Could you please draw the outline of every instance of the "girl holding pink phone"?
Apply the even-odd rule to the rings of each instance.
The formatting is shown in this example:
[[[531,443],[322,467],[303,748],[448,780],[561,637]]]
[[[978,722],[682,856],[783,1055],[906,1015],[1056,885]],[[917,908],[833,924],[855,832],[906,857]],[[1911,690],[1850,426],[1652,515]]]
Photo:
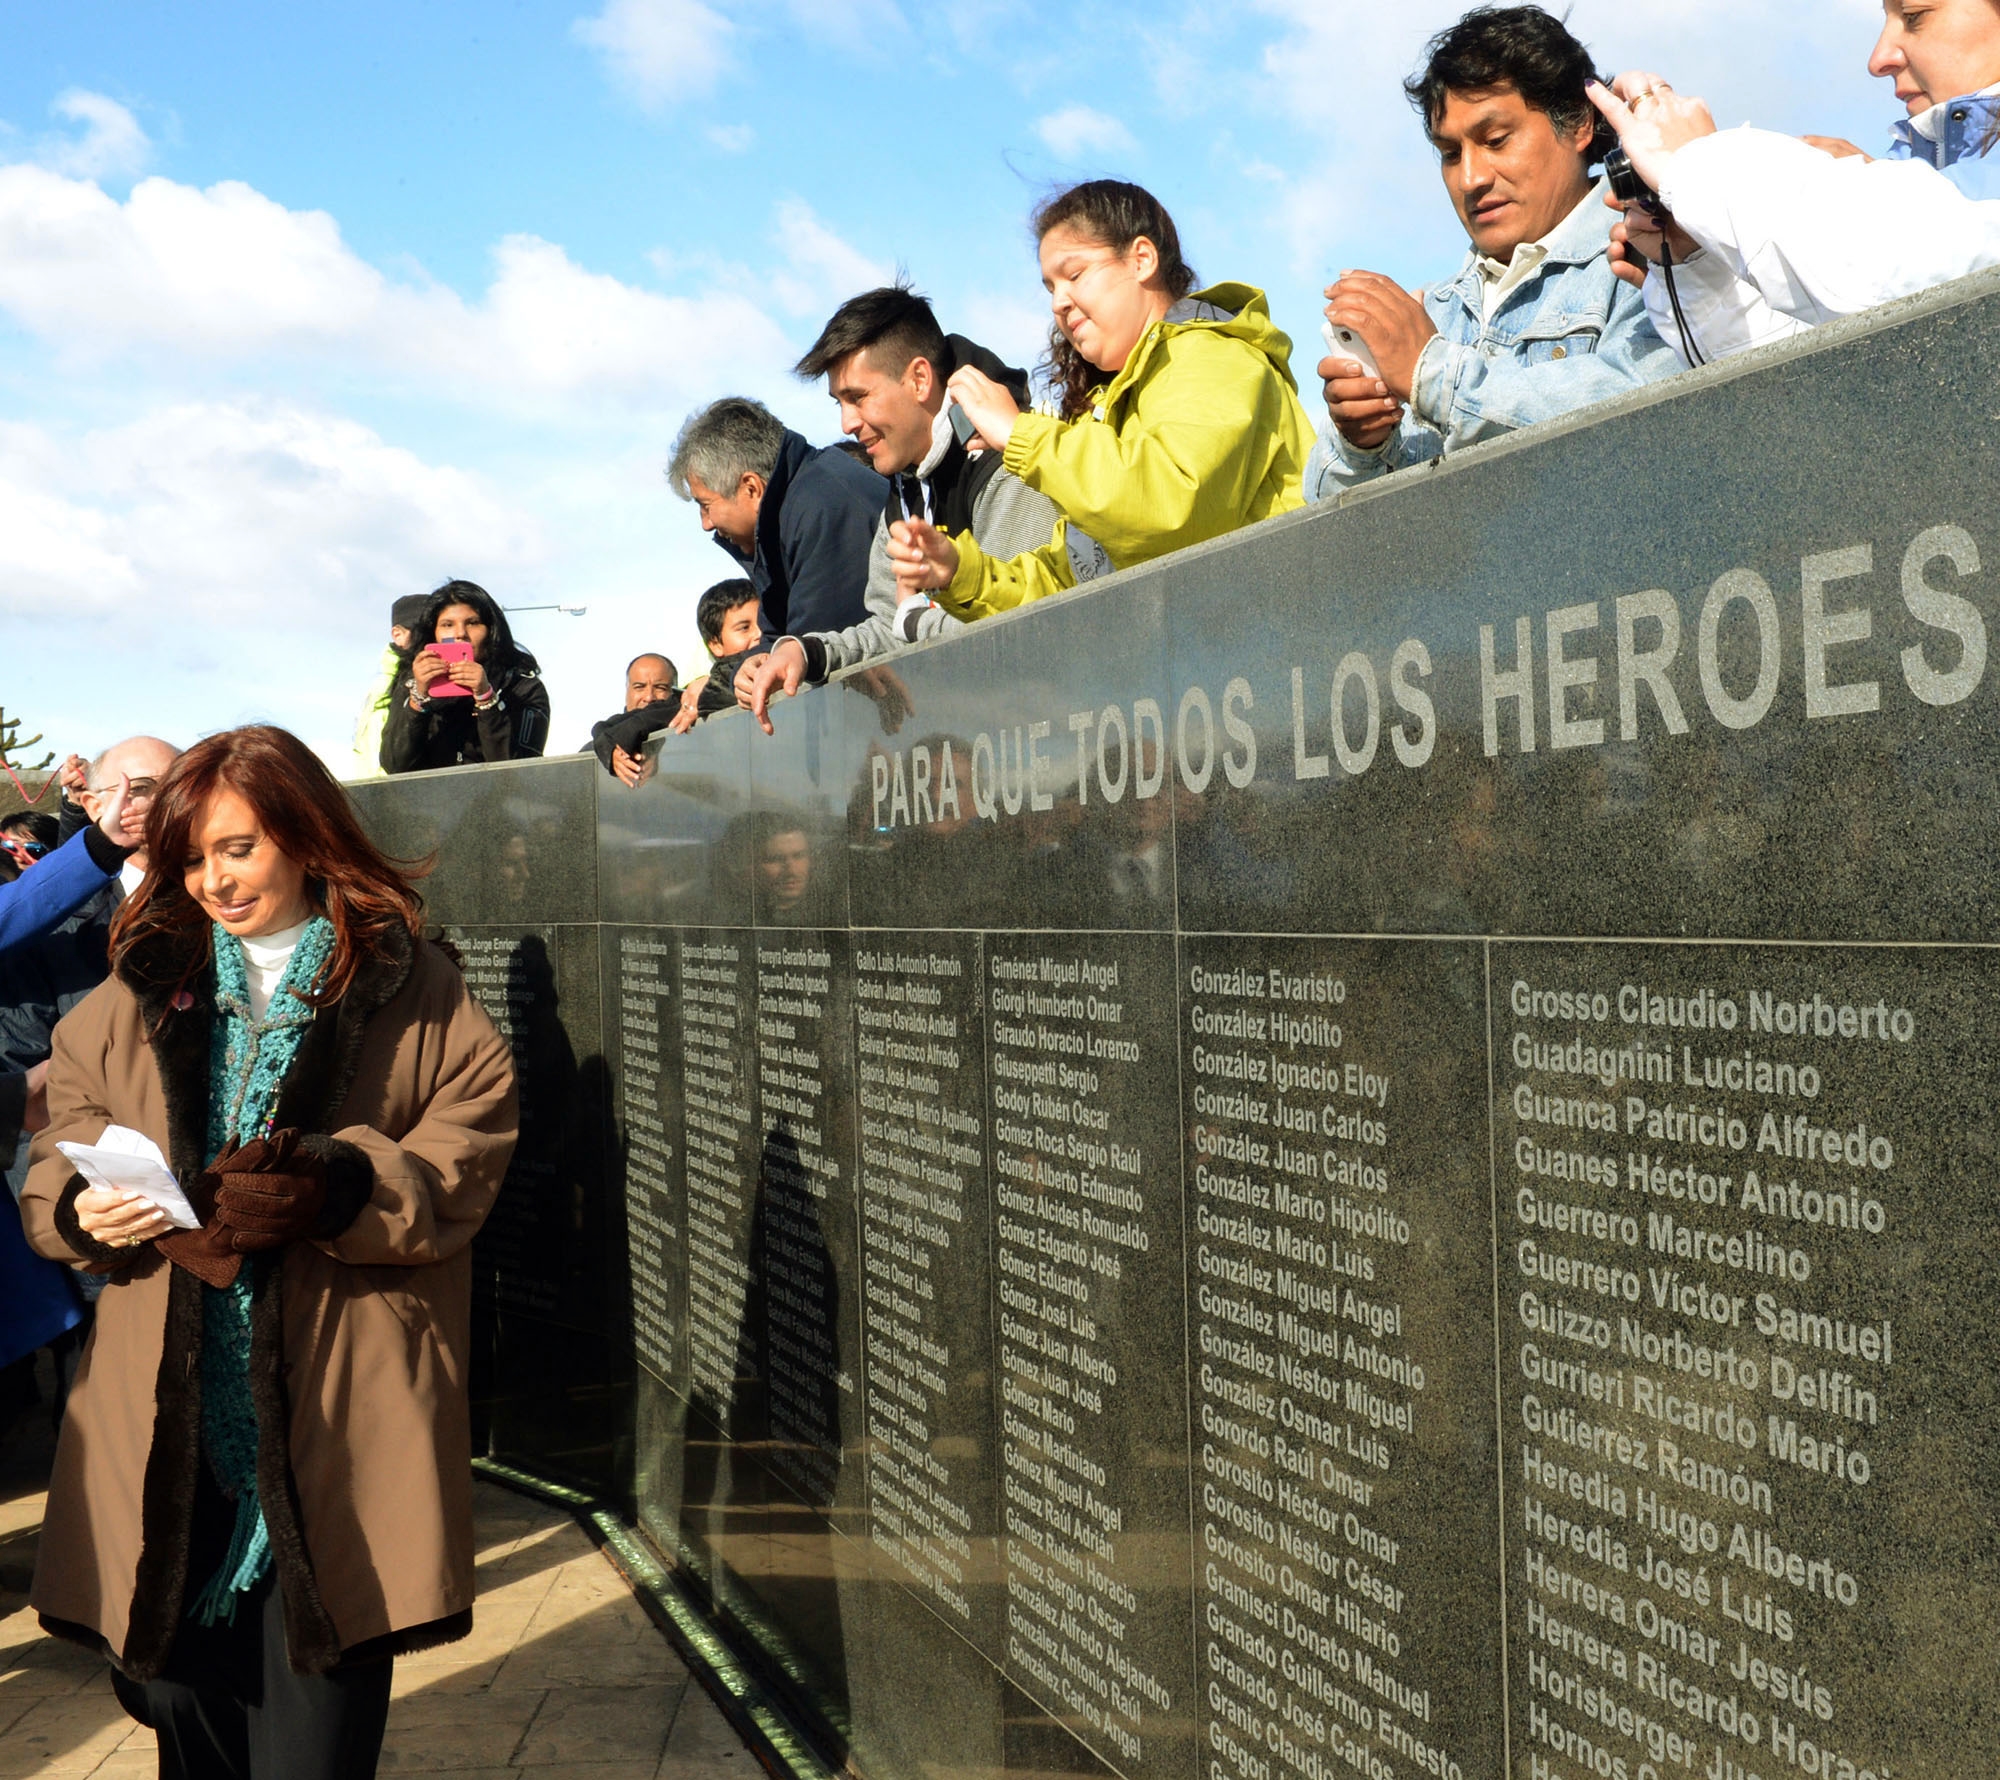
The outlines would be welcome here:
[[[541,756],[549,724],[549,696],[534,657],[515,642],[504,613],[483,587],[456,579],[433,592],[412,638],[414,652],[409,673],[392,702],[382,736],[380,759],[384,771],[391,774],[442,767]]]

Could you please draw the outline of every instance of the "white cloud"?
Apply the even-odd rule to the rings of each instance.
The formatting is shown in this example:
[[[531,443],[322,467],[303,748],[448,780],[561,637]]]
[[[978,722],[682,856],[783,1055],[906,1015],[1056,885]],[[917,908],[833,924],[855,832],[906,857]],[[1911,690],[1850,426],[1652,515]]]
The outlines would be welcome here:
[[[238,181],[200,189],[156,177],[142,180],[123,203],[89,182],[20,163],[0,168],[0,309],[71,361],[97,361],[133,354],[239,360],[272,354],[314,354],[344,370],[384,373],[483,406],[549,411],[674,406],[706,382],[717,359],[775,366],[789,356],[781,332],[750,297],[727,290],[688,298],[651,292],[577,265],[561,247],[531,235],[509,236],[494,249],[494,275],[483,295],[470,303],[444,286],[393,281],[351,252],[333,218],[320,211],[291,211]],[[795,251],[824,270],[837,255],[838,239],[811,224]]]
[[[781,303],[793,314],[815,315],[864,290],[890,283],[894,276],[893,267],[869,258],[826,226],[806,202],[793,198],[778,203],[773,240],[785,257],[791,271],[774,276],[770,286]]]
[[[1131,133],[1118,119],[1078,103],[1037,119],[1035,128],[1045,145],[1054,153],[1067,160],[1074,160],[1089,152],[1112,152],[1130,150],[1136,146]]]
[[[756,131],[751,125],[740,124],[712,126],[705,131],[706,138],[716,147],[726,153],[739,154],[746,152],[756,141]]]
[[[298,732],[336,765],[381,646],[390,600],[459,573],[507,590],[543,575],[551,552],[543,523],[512,490],[457,467],[427,461],[351,419],[284,402],[195,402],[157,409],[121,425],[79,434],[20,423],[0,426],[0,619],[21,661],[56,660],[84,631],[97,672],[83,678],[31,674],[21,688],[41,728],[88,753],[122,733],[148,730],[186,739],[240,722],[272,719]],[[104,685],[116,686],[115,711],[104,703]]]
[[[574,22],[573,36],[598,51],[613,79],[650,110],[711,90],[731,64],[730,46],[737,28],[731,20],[698,0],[607,0],[600,13]]]
[[[478,475],[425,461],[352,419],[281,403],[208,402],[160,408],[123,425],[75,436],[17,422],[0,431],[0,610],[20,620],[56,611],[115,619],[126,635],[187,634],[218,625],[290,638],[347,633],[417,581],[538,560],[544,551],[536,527]]]
[[[81,89],[71,89],[59,95],[50,108],[53,116],[81,126],[79,135],[53,135],[44,139],[39,159],[53,170],[87,179],[137,176],[149,161],[152,144],[130,109],[108,96]]]
[[[1008,362],[1031,372],[1047,350],[1051,324],[1048,303],[978,291],[970,295],[962,305],[960,320],[948,315],[943,318],[948,329],[964,333]]]

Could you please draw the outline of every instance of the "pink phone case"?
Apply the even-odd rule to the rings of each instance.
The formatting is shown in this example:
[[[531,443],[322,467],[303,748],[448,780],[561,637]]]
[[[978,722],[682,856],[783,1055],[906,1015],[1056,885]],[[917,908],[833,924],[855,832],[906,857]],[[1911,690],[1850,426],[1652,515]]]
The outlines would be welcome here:
[[[468,641],[435,641],[428,646],[432,652],[448,662],[471,661],[475,654],[475,645]],[[442,698],[472,697],[471,690],[443,677],[431,681],[428,694],[431,699]]]

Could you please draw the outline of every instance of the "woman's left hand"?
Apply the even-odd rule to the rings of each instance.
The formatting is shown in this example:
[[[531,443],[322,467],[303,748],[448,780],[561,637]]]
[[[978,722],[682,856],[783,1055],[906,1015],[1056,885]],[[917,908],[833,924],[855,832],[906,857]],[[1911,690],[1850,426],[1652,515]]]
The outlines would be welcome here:
[[[903,520],[890,527],[887,552],[894,569],[899,600],[920,592],[927,593],[948,587],[959,566],[959,552],[950,539],[924,520]]]
[[[1004,451],[1021,412],[1019,405],[1007,389],[974,367],[966,366],[956,371],[947,384],[947,394],[957,401],[978,430],[974,443],[996,451]]]
[[[450,663],[447,677],[454,683],[469,690],[477,701],[488,697],[490,689],[485,668],[475,659]]]
[[[1704,101],[1679,95],[1658,75],[1644,71],[1632,71],[1619,75],[1610,90],[1594,81],[1587,84],[1587,94],[1617,133],[1637,172],[1657,192],[1661,187],[1670,155],[1688,142],[1717,132],[1713,117]]]
[[[175,1228],[170,1218],[143,1195],[90,1185],[78,1194],[74,1205],[78,1226],[89,1239],[113,1248],[135,1247],[144,1242],[163,1235]]]

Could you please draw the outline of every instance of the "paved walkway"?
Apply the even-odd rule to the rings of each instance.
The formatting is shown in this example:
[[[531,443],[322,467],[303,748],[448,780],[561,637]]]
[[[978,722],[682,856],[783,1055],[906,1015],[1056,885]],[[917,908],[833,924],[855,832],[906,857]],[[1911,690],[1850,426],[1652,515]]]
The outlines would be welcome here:
[[[566,1513],[481,1482],[476,1493],[479,1595],[470,1639],[399,1661],[381,1773],[449,1773],[469,1780],[526,1774],[578,1776],[580,1780],[762,1780],[761,1767],[645,1614],[622,1577]],[[154,1776],[158,1766],[152,1735],[126,1718],[112,1694],[106,1667],[76,1647],[43,1637],[26,1603],[50,1453],[45,1413],[31,1412],[0,1430],[0,1778]]]

